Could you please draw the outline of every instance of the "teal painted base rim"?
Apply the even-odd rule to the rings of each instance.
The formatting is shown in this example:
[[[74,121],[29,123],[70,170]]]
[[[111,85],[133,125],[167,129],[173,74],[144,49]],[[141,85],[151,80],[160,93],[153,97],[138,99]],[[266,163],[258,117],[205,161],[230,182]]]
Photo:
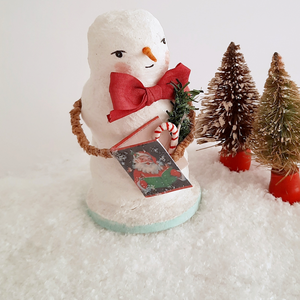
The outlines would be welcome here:
[[[106,219],[102,217],[98,214],[89,209],[88,210],[89,214],[96,223],[102,227],[112,231],[123,233],[135,234],[140,233],[150,233],[157,232],[169,229],[184,223],[192,217],[196,212],[198,210],[201,199],[201,191],[199,197],[192,207],[179,216],[173,219],[162,222],[144,225],[136,226],[130,226],[110,220]]]

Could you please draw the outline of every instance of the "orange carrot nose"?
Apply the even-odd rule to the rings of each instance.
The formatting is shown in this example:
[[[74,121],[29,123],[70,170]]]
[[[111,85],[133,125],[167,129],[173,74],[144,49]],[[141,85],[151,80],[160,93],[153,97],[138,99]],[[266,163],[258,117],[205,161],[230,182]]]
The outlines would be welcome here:
[[[155,56],[153,54],[150,48],[148,47],[144,47],[142,50],[143,53],[149,57],[152,61],[157,62],[157,60]]]

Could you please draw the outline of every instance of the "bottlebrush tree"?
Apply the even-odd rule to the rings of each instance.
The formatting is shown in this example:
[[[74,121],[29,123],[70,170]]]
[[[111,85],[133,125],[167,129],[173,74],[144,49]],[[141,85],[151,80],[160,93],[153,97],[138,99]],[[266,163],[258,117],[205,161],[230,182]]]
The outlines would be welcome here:
[[[258,162],[264,165],[271,167],[273,172],[288,175],[298,171],[297,165],[300,161],[300,96],[299,89],[295,83],[291,80],[289,75],[285,70],[284,64],[280,55],[276,51],[272,59],[271,66],[268,73],[268,77],[265,83],[263,95],[262,95],[253,127],[254,127],[253,133],[251,139],[252,149]]]
[[[210,142],[216,142],[216,146],[222,146],[221,155],[234,157],[239,152],[244,151],[249,147],[248,142],[248,138],[252,132],[252,126],[259,96],[254,82],[251,76],[243,55],[240,51],[240,46],[231,42],[223,57],[221,66],[215,74],[215,76],[209,83],[207,92],[205,93],[201,103],[202,108],[197,118],[195,135],[198,144]]]

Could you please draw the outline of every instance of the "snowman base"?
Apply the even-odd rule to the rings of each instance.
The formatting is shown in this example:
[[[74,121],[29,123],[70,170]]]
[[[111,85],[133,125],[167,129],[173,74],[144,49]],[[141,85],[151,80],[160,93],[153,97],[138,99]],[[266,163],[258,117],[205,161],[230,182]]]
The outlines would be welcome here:
[[[102,227],[115,232],[135,234],[136,233],[150,233],[157,232],[169,229],[179,225],[190,219],[197,212],[201,198],[201,189],[197,181],[193,177],[189,179],[194,187],[169,193],[148,198],[141,197],[137,199],[128,200],[125,205],[116,205],[105,202],[105,199],[96,199],[92,189],[89,192],[87,198],[88,211],[93,220]]]

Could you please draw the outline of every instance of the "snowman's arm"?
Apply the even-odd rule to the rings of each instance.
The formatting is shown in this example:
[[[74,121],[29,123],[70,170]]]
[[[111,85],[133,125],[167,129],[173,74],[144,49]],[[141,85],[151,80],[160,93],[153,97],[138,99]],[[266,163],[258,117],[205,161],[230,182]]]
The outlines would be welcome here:
[[[110,149],[100,149],[91,145],[86,136],[82,128],[82,126],[80,122],[81,121],[80,117],[82,105],[81,99],[80,99],[74,103],[73,107],[74,107],[70,112],[71,119],[72,133],[77,136],[77,140],[80,146],[84,149],[87,154],[96,156],[100,156],[106,158],[112,158],[111,154]]]

